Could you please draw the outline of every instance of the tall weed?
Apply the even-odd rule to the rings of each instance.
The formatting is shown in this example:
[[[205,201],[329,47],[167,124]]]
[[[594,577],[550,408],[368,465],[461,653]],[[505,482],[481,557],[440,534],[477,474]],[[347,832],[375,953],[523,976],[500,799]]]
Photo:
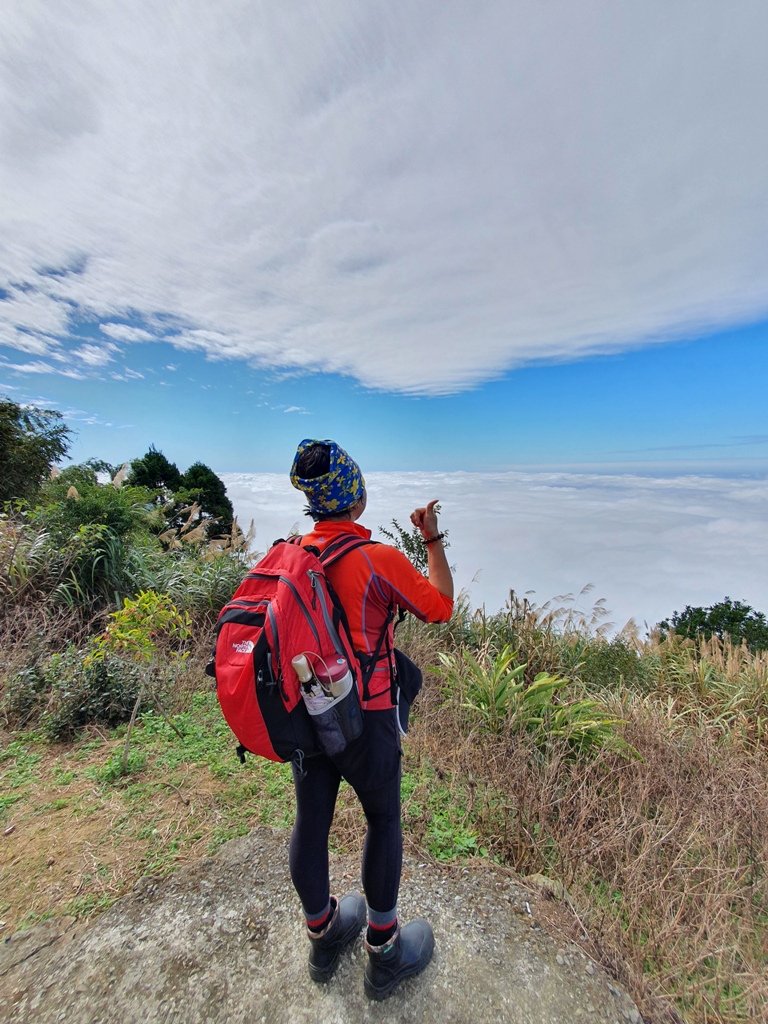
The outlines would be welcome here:
[[[505,645],[496,655],[489,648],[476,655],[464,647],[455,654],[439,654],[440,672],[448,699],[467,711],[483,730],[498,735],[504,732],[528,732],[541,748],[552,740],[563,740],[573,752],[584,753],[607,747],[628,750],[617,730],[622,724],[621,720],[612,716],[595,700],[585,697],[575,698],[564,693],[571,685],[570,679],[548,672],[539,672],[530,683],[525,678],[526,663],[517,661],[517,653]]]
[[[754,745],[763,743],[768,737],[768,651],[750,652],[745,644],[735,645],[730,640],[713,637],[709,640],[695,641],[678,637],[673,634],[652,646],[663,666],[656,687],[656,694],[667,703],[677,717],[696,721],[722,734]]]

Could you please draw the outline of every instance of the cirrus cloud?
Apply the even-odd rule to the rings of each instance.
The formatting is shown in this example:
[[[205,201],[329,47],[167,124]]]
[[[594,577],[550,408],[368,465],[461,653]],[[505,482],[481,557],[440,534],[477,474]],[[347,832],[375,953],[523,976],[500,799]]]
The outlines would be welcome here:
[[[163,337],[182,349],[289,370],[317,369],[349,374],[369,386],[423,394],[454,392],[529,361],[571,359],[758,319],[768,312],[764,267],[768,264],[768,79],[763,70],[768,7],[760,0],[724,5],[654,0],[641,4],[502,2],[363,5],[347,0],[281,6],[137,3],[56,5],[33,0],[5,11],[0,53],[0,186],[2,222],[0,328],[25,328],[78,346],[77,318],[101,319],[103,333],[119,343]]]

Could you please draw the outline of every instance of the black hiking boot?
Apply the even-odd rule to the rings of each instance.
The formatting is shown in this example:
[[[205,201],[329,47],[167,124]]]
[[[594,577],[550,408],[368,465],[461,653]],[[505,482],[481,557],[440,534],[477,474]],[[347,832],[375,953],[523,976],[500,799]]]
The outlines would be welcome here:
[[[366,995],[371,999],[380,1000],[387,998],[402,980],[417,975],[427,966],[432,957],[434,949],[434,938],[432,928],[428,922],[422,919],[416,919],[395,932],[391,939],[381,946],[374,946],[366,941],[365,946],[369,959],[365,971],[364,986]]]
[[[318,933],[307,930],[311,943],[308,963],[310,976],[315,982],[324,983],[329,981],[337,968],[342,951],[357,937],[366,921],[366,904],[362,895],[353,891],[336,902],[330,921],[322,932]]]

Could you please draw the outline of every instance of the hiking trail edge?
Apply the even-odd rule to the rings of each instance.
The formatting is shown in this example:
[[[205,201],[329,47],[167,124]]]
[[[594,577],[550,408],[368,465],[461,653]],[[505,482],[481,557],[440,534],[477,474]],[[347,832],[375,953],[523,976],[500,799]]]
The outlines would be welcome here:
[[[161,880],[147,877],[103,914],[85,923],[57,921],[13,935],[0,945],[0,1019],[5,1024],[137,1024],[301,1024],[356,1024],[396,1019],[404,1024],[573,1024],[580,1022],[640,1023],[639,1011],[623,990],[573,944],[556,942],[537,921],[536,896],[520,882],[493,868],[431,865],[406,856],[399,909],[404,922],[420,914],[432,922],[437,943],[434,961],[419,978],[405,981],[385,1003],[370,1003],[363,993],[364,951],[360,940],[343,956],[337,973],[328,985],[314,985],[307,973],[308,944],[287,864],[288,832],[259,827],[245,837],[228,842],[216,854]],[[359,867],[356,855],[331,856],[332,890],[341,894],[359,886]]]

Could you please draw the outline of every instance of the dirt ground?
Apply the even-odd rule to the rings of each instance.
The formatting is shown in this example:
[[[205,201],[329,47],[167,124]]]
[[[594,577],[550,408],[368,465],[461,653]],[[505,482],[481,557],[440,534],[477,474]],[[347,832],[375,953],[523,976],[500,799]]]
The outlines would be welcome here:
[[[579,1022],[640,1023],[641,1016],[628,996],[576,947],[552,936],[547,898],[492,867],[431,866],[406,856],[400,905],[401,919],[426,915],[434,926],[437,944],[434,962],[421,977],[407,982],[385,1003],[371,1003],[364,997],[362,982],[365,954],[360,941],[345,955],[334,979],[326,986],[313,985],[306,971],[307,942],[287,868],[287,832],[262,827],[223,846],[218,853],[163,879],[143,878],[131,893],[84,925],[60,920],[9,937],[0,947],[0,1019],[6,1024],[134,1024],[139,1020],[154,1024],[293,1024],[322,1021],[326,1024],[356,1024],[394,1018],[407,1024],[575,1024]],[[357,857],[332,858],[333,890],[342,893],[360,885]]]

